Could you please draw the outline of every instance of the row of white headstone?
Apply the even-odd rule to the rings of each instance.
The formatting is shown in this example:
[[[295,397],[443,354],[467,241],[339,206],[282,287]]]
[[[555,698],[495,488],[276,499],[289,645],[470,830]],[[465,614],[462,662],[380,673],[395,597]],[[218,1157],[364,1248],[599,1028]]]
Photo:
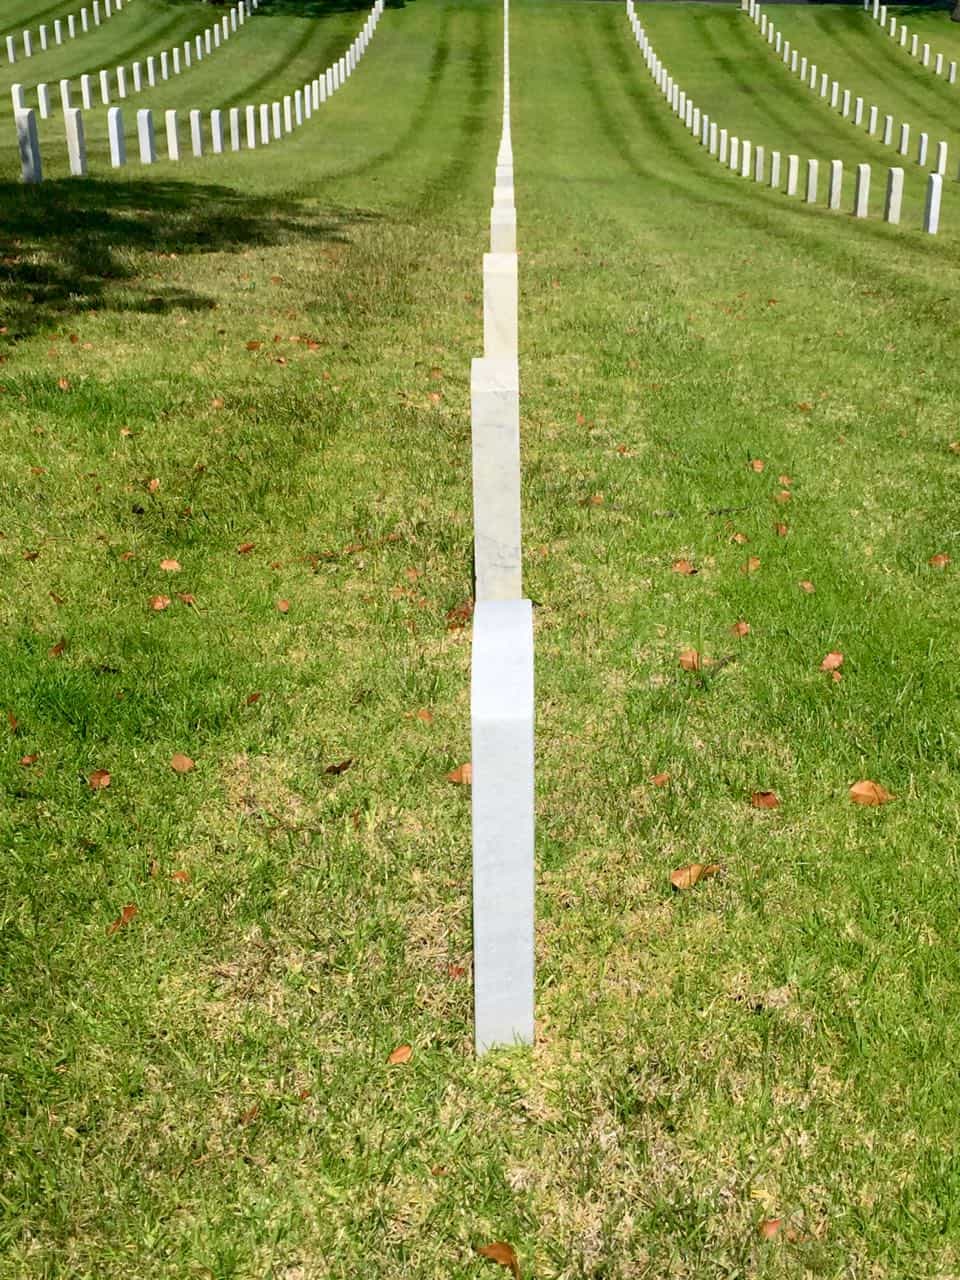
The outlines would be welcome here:
[[[260,0],[238,0],[237,4],[214,24],[179,47],[147,57],[144,62],[136,61],[130,67],[118,66],[114,73],[106,69],[93,74],[84,74],[79,77],[81,104],[84,110],[92,110],[97,92],[102,105],[109,106],[114,94],[121,100],[151,88],[190,68],[214,52],[243,26],[259,5]],[[37,108],[41,119],[48,119],[53,113],[54,108],[48,83],[39,83],[36,87]],[[73,86],[71,79],[61,79],[59,83],[59,99],[64,114],[72,107]],[[10,87],[14,112],[27,108],[26,89],[18,83]]]
[[[760,33],[787,67],[824,100],[829,99],[831,108],[838,111],[843,118],[851,120],[855,127],[861,127],[864,121],[865,106],[863,97],[853,98],[851,90],[844,88],[824,72],[818,72],[817,64],[808,62],[789,41],[785,40],[772,21],[763,13],[758,0],[741,0],[741,9],[748,13]],[[939,141],[931,152],[928,133],[919,132],[915,158],[920,167],[930,167],[942,177],[946,174],[948,159],[947,141]],[[896,133],[894,117],[885,114],[879,140],[885,145],[893,147]],[[909,123],[901,122],[898,135],[897,149],[903,157],[909,156],[911,129]],[[879,108],[871,104],[866,112],[866,131],[872,137],[879,133]]]
[[[709,154],[741,177],[763,184],[767,182],[766,147],[730,134],[696,105],[680,88],[656,54],[642,25],[637,18],[633,0],[626,0],[627,13],[636,39],[652,77],[674,112]],[[769,186],[776,191],[784,184],[785,195],[799,195],[800,158],[793,153],[783,157],[779,151],[770,151]],[[884,213],[885,221],[900,223],[904,174],[902,167],[889,170]],[[933,234],[938,231],[943,177],[933,172],[929,175],[923,229]],[[852,212],[854,217],[866,218],[869,213],[871,165],[857,164]],[[844,167],[841,160],[830,161],[828,171],[827,208],[837,211],[841,207]],[[806,163],[804,194],[806,203],[816,204],[819,197],[819,160],[809,159]]]
[[[93,0],[90,8],[82,7],[77,14],[68,14],[65,19],[55,19],[52,25],[52,46],[50,39],[50,29],[47,24],[40,24],[37,33],[37,40],[35,46],[32,30],[24,29],[21,38],[22,51],[25,58],[31,58],[35,54],[63,44],[65,39],[72,39],[97,27],[123,9],[125,0],[103,0],[102,10],[100,0]],[[8,63],[13,64],[17,59],[17,38],[10,34],[5,40]],[[126,0],[128,5],[133,0]]]
[[[305,123],[354,71],[374,34],[386,2],[377,0],[363,26],[344,56],[320,75],[280,101],[210,111],[191,110],[188,114],[191,154],[198,158],[206,154],[208,137],[211,154],[222,154],[228,148],[233,151],[256,148],[280,139]],[[42,166],[36,114],[32,109],[17,109],[15,115],[23,182],[42,182]],[[69,170],[74,177],[87,174],[87,153],[83,114],[80,107],[66,107],[64,114]],[[147,165],[155,163],[158,157],[154,112],[148,108],[137,111],[137,140],[140,163]],[[110,106],[107,113],[108,138],[112,168],[127,164],[126,139],[122,109]],[[172,109],[163,113],[167,158],[174,161],[181,160],[180,114]],[[207,129],[203,128],[205,113],[208,117]]]
[[[496,1046],[533,1043],[534,1033],[534,664],[532,606],[522,590],[518,316],[518,268],[510,111],[509,8],[504,0],[503,120],[490,221],[490,252],[483,256],[483,357],[472,360],[471,415],[475,585],[471,686],[473,896],[475,1047],[479,1055]]]
[[[943,53],[937,53],[931,59],[931,51],[929,43],[921,44],[917,33],[910,34],[905,22],[892,16],[888,18],[887,5],[879,3],[879,0],[863,0],[863,7],[889,36],[892,40],[898,40],[901,48],[908,49],[911,56],[919,60],[924,68],[932,68],[935,75],[942,78],[946,66],[948,83],[953,84],[957,82],[957,60],[951,60],[947,65]]]

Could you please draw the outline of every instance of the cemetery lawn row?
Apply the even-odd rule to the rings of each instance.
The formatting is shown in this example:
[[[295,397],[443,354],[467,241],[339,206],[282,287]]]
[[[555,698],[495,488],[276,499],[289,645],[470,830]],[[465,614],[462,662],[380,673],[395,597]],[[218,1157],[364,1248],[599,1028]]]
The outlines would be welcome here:
[[[516,1],[512,9],[513,135],[521,252],[521,354],[526,590],[536,604],[538,707],[538,1046],[471,1057],[469,791],[446,776],[469,758],[470,359],[481,352],[480,273],[500,119],[500,4],[422,0],[386,14],[363,67],[315,124],[265,152],[21,190],[8,163],[0,191],[0,530],[2,964],[0,1276],[459,1279],[495,1274],[473,1246],[512,1241],[526,1277],[945,1275],[957,1270],[959,1174],[951,1120],[960,1020],[957,947],[957,665],[956,234],[929,237],[811,209],[722,172],[676,124],[644,70],[620,5]],[[671,872],[694,861],[722,868],[687,894],[670,889]],[[896,797],[881,808],[854,806],[848,788],[868,778]],[[757,1236],[766,1219],[784,1221],[775,1241]]]

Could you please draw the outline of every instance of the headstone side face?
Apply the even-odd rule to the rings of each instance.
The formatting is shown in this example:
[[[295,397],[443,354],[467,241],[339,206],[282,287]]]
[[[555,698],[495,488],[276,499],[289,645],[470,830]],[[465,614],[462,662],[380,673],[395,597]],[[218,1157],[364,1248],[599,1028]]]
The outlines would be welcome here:
[[[928,178],[924,210],[923,229],[927,234],[938,234],[943,180],[941,174],[931,173]]]
[[[517,258],[515,254],[496,253],[483,255],[483,295],[484,357],[516,359],[518,351],[518,281]]]
[[[476,600],[516,600],[522,595],[521,491],[518,361],[515,357],[506,359],[474,359],[471,371],[471,410]]]
[[[140,109],[137,113],[137,125],[140,160],[143,165],[156,163],[156,156],[155,132],[152,109]]]
[[[869,210],[869,200],[871,169],[870,164],[862,163],[857,165],[855,190],[854,211],[854,216],[858,218],[867,218]]]
[[[113,168],[123,167],[126,163],[126,149],[122,111],[120,107],[113,107],[108,110],[108,133],[111,162]]]
[[[87,162],[83,116],[80,108],[71,108],[64,112],[64,121],[68,153],[69,172],[73,176],[84,176],[87,171]]]
[[[886,222],[896,225],[900,223],[904,180],[904,170],[899,167],[889,168],[886,190],[884,212],[884,218]]]
[[[476,1052],[480,1055],[499,1045],[532,1044],[534,1037],[534,707],[532,610],[529,600],[479,601],[474,614],[471,689],[474,979]]]
[[[42,182],[42,166],[36,114],[32,109],[16,110],[15,118],[21,167],[22,181],[26,184],[37,184]]]

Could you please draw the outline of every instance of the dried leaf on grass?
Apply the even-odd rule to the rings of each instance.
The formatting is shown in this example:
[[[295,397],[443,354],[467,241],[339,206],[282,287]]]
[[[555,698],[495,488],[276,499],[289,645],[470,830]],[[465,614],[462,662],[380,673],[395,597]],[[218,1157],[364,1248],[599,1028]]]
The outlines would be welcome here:
[[[841,652],[831,651],[825,656],[820,665],[820,670],[825,672],[836,671],[843,665],[844,660],[844,656]]]
[[[681,575],[688,576],[696,575],[699,571],[688,559],[679,559],[673,563],[672,568],[673,572]]]
[[[468,785],[472,784],[472,762],[467,762],[448,772],[445,776],[447,781],[460,785]]]
[[[944,553],[938,553],[929,558],[928,564],[932,567],[937,568],[943,568],[950,563],[950,556]]]
[[[475,1246],[475,1250],[478,1255],[496,1263],[505,1268],[509,1269],[515,1280],[521,1280],[521,1273],[518,1258],[514,1247],[507,1242],[499,1241],[487,1245]]]
[[[413,1052],[412,1047],[408,1044],[404,1044],[399,1046],[392,1051],[388,1058],[389,1065],[401,1065],[406,1063],[411,1059]]]
[[[88,778],[88,783],[92,790],[97,790],[109,788],[111,781],[111,775],[107,770],[99,769],[90,774]]]
[[[780,801],[775,792],[769,791],[755,791],[751,796],[751,804],[753,808],[768,809],[774,809],[780,807]]]
[[[171,766],[173,770],[179,774],[184,774],[194,769],[195,763],[191,758],[181,753],[175,753],[171,759]]]
[[[722,868],[720,864],[710,864],[692,863],[678,869],[673,872],[670,877],[670,883],[674,890],[680,891],[692,888],[702,880],[715,876],[721,872]]]
[[[138,915],[138,907],[133,903],[127,904],[123,907],[119,916],[108,925],[107,930],[108,935],[112,935],[125,926]]]
[[[849,793],[851,801],[857,804],[867,806],[879,806],[892,801],[895,797],[879,784],[869,780],[862,780],[851,786]]]
[[[751,630],[750,624],[743,620],[738,620],[731,628],[732,635],[742,638],[749,634]]]
[[[671,775],[667,772],[660,772],[650,778],[651,784],[657,786],[664,786],[670,781]]]

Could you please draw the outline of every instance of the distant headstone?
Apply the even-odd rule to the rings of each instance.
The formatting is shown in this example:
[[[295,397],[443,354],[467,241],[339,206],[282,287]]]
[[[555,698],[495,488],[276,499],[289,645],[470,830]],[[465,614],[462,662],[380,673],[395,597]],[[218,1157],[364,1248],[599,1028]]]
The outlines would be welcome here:
[[[112,167],[117,168],[126,165],[126,150],[122,112],[121,107],[111,107],[107,114],[109,147]]]
[[[22,181],[27,184],[37,184],[42,182],[42,165],[36,115],[32,109],[16,110],[15,116]]]
[[[490,359],[516,359],[518,350],[518,282],[516,253],[490,253],[483,256],[483,305],[484,357]]]
[[[64,121],[68,155],[69,172],[73,176],[85,176],[87,172],[87,160],[83,116],[80,108],[69,108],[64,113]]]
[[[869,210],[869,200],[871,169],[869,164],[861,163],[857,165],[853,217],[860,218],[867,218]]]
[[[841,206],[843,174],[843,162],[839,160],[833,160],[830,164],[828,190],[828,207],[832,210],[838,210]]]
[[[168,157],[171,161],[180,161],[180,148],[178,124],[178,115],[176,109],[168,109],[165,113],[165,122]]]
[[[928,178],[923,219],[923,230],[929,234],[937,234],[939,227],[940,211],[942,192],[943,178],[940,174],[932,173]]]
[[[884,218],[886,222],[893,224],[899,224],[901,216],[902,200],[904,181],[904,171],[902,167],[889,168],[886,190],[884,210]]]
[[[794,196],[797,194],[799,179],[799,157],[795,154],[789,154],[787,158],[787,169],[786,192],[787,196]]]
[[[140,109],[137,113],[137,126],[140,161],[143,165],[153,164],[156,160],[155,130],[152,111],[148,109]]]

